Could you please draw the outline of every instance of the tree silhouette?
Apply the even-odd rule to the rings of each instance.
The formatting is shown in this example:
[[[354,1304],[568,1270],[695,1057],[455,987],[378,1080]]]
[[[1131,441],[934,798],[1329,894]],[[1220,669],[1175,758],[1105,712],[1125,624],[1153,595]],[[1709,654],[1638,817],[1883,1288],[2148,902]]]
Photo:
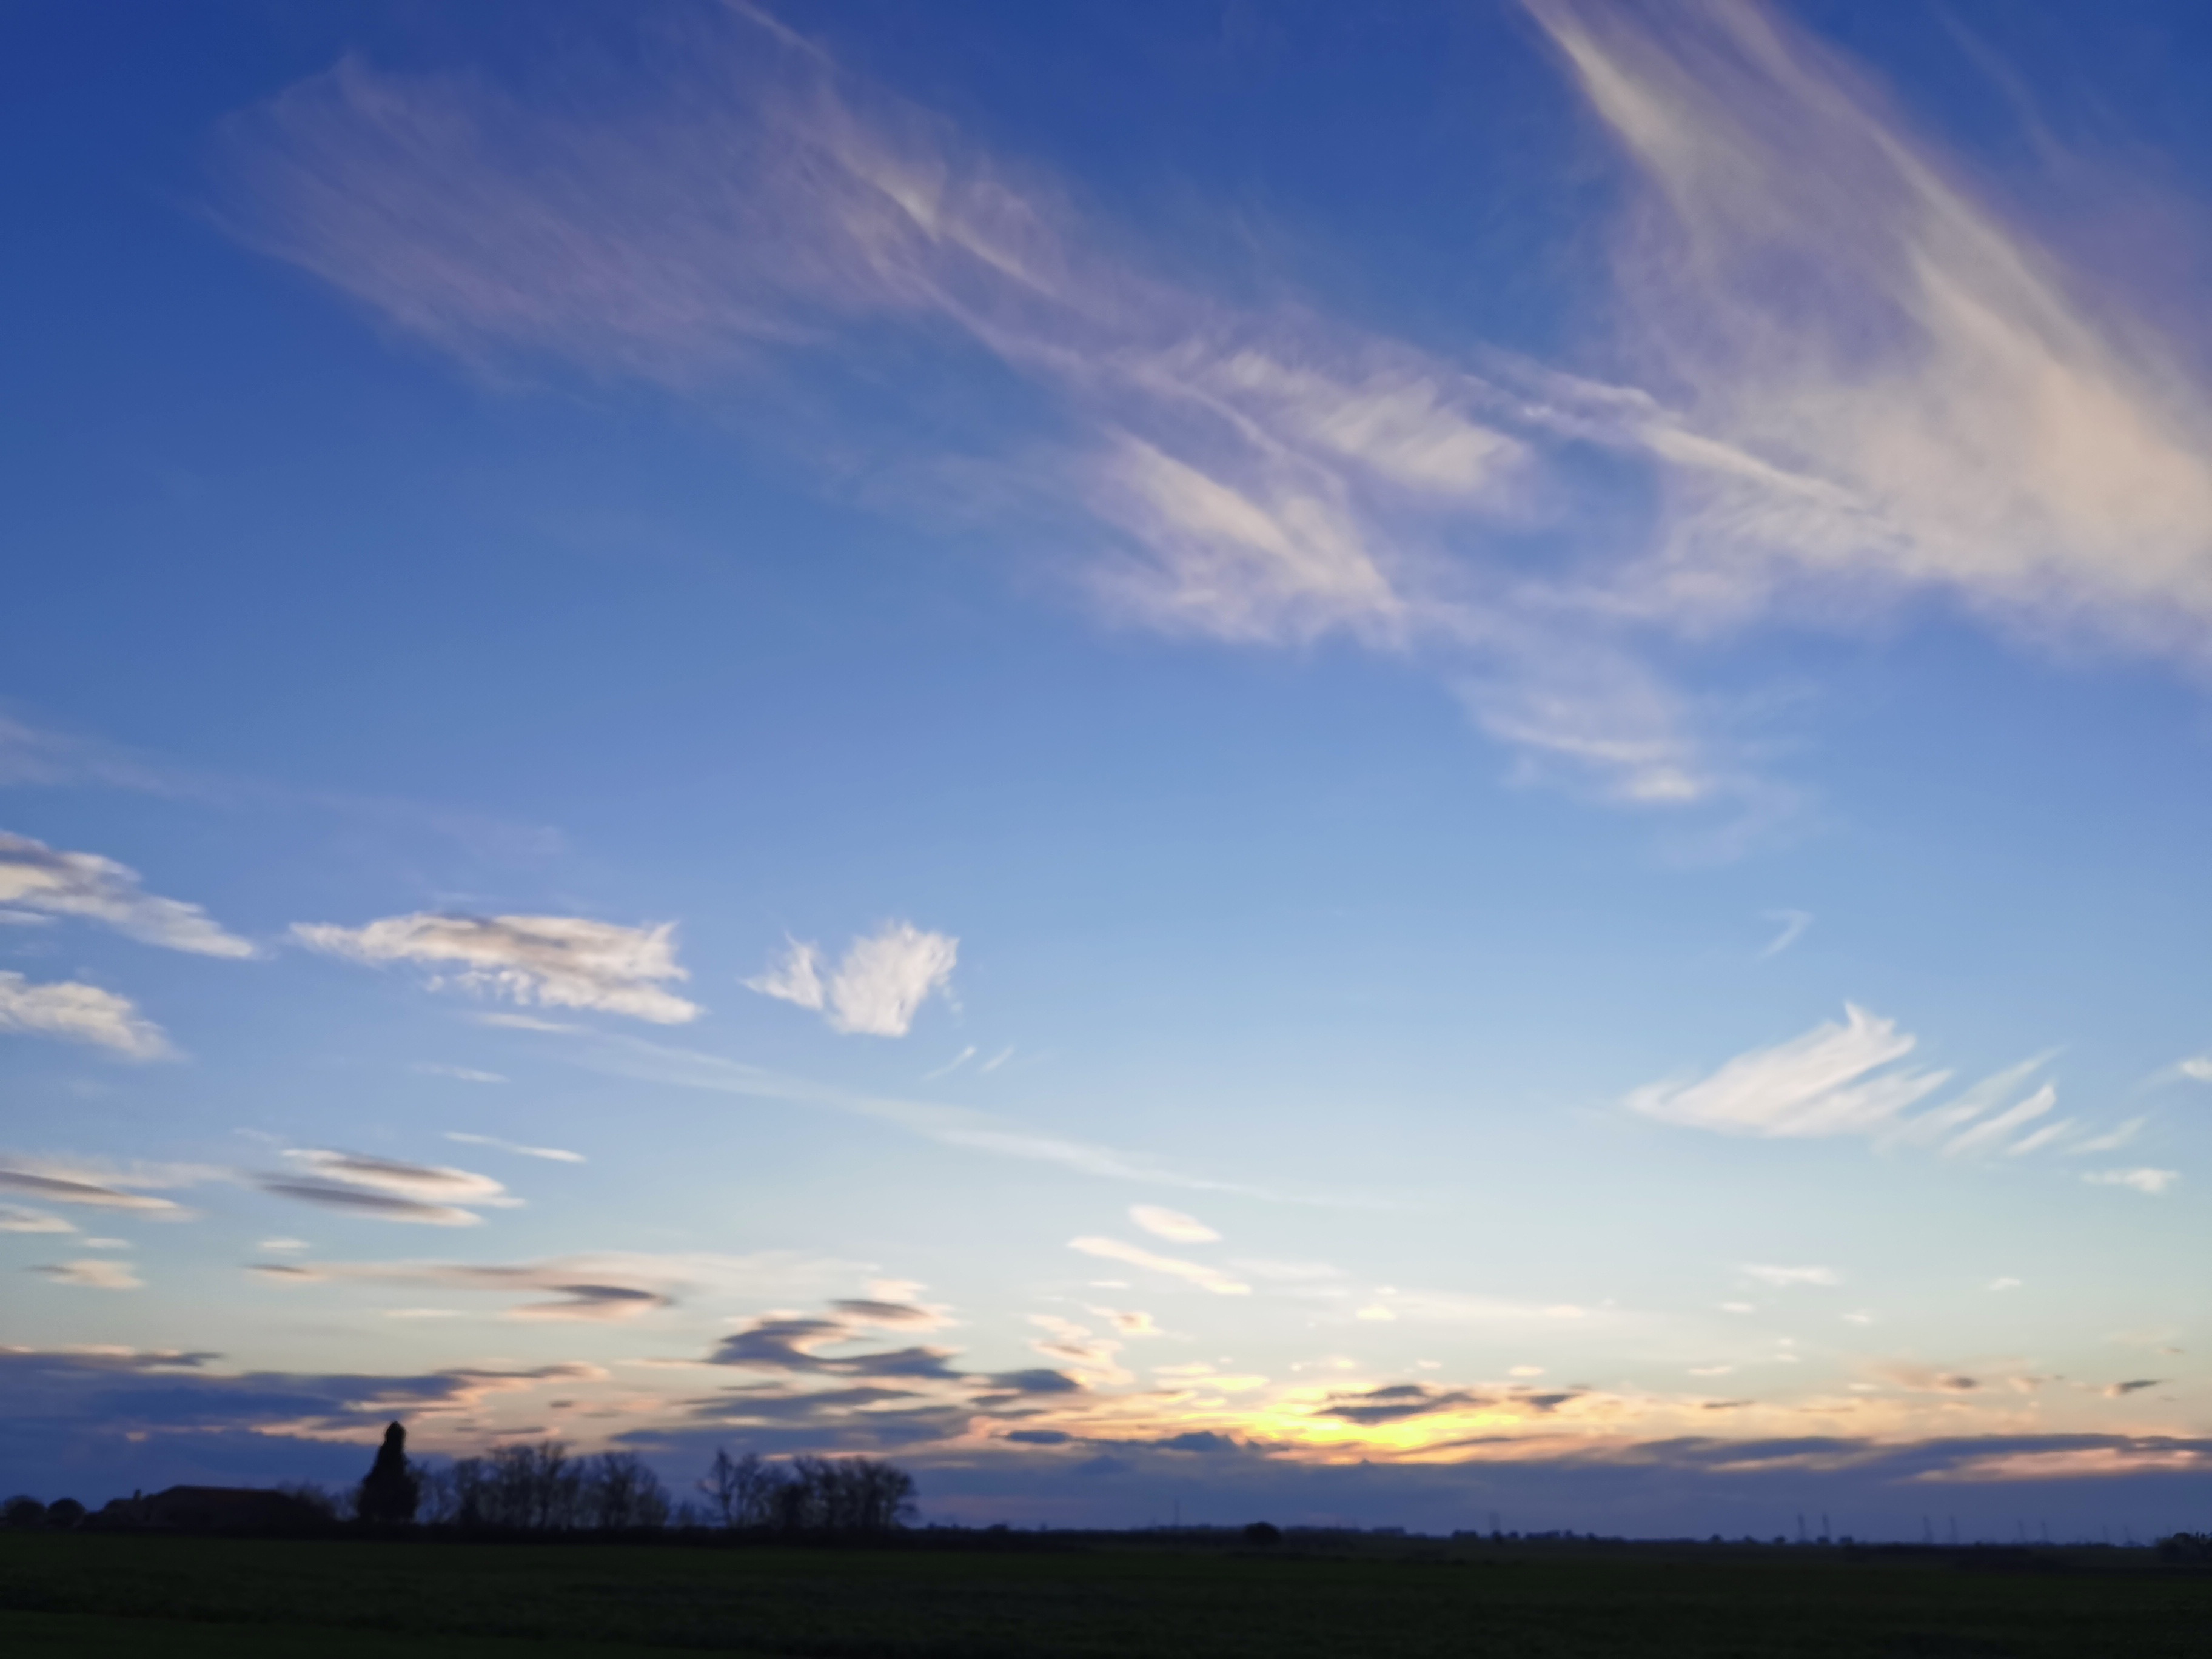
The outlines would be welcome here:
[[[389,1424],[370,1472],[360,1485],[357,1510],[362,1519],[374,1523],[404,1524],[414,1519],[420,1495],[420,1477],[410,1468],[405,1455],[405,1431],[400,1423]]]

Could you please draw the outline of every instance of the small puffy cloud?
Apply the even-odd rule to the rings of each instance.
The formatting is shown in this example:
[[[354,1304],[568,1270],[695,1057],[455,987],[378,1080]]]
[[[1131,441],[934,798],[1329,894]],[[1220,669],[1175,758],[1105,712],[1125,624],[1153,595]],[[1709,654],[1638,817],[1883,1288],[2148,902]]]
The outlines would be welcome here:
[[[93,985],[75,981],[32,982],[18,973],[0,971],[0,1031],[43,1036],[106,1048],[135,1060],[169,1057],[173,1052],[161,1028],[143,1018],[129,999]]]
[[[68,1233],[76,1231],[75,1227],[64,1218],[43,1211],[9,1205],[0,1205],[0,1232],[21,1233]]]
[[[1178,1243],[1201,1243],[1218,1242],[1222,1236],[1207,1225],[1186,1214],[1157,1206],[1140,1204],[1130,1206],[1130,1218],[1148,1232]]]
[[[2181,1076],[2197,1081],[2212,1083],[2212,1054],[2189,1058],[2179,1063],[2176,1069]]]
[[[1069,1247],[1086,1255],[1120,1261],[1182,1279],[1215,1294],[1249,1295],[1250,1286],[1209,1267],[1158,1255],[1134,1245],[1107,1237],[1086,1237],[1072,1240]]]
[[[1762,1283],[1779,1288],[1798,1285],[1834,1286],[1841,1283],[1841,1275],[1835,1269],[1817,1266],[1793,1267],[1747,1264],[1740,1269],[1746,1275]]]
[[[634,928],[576,917],[515,915],[479,917],[420,913],[380,919],[358,929],[322,924],[295,924],[294,936],[316,951],[374,965],[413,961],[438,969],[429,982],[436,989],[450,982],[471,992],[507,999],[518,1004],[582,1009],[623,1015],[659,1024],[681,1024],[695,1018],[701,1009],[663,988],[663,981],[689,978],[675,959],[674,923]]]
[[[39,1266],[30,1269],[64,1285],[109,1291],[127,1291],[143,1288],[143,1282],[137,1278],[128,1264],[101,1259],[85,1259],[60,1263]]]
[[[460,1132],[448,1132],[444,1138],[457,1143],[483,1146],[520,1155],[562,1163],[580,1164],[587,1162],[582,1154],[562,1149],[534,1146],[515,1143],[494,1137]]]
[[[832,1028],[843,1033],[897,1037],[906,1036],[922,1002],[947,985],[957,963],[958,939],[948,935],[922,931],[904,921],[854,940],[825,983],[818,946],[792,940],[782,960],[768,972],[744,981],[750,989],[823,1013]]]
[[[401,1223],[446,1226],[480,1225],[483,1218],[471,1211],[338,1182],[269,1176],[258,1178],[257,1185],[271,1194],[374,1218]]]
[[[2159,1385],[2163,1379],[2136,1379],[2114,1382],[2102,1390],[2106,1398],[2121,1398]]]
[[[36,915],[76,917],[99,922],[144,943],[198,954],[236,958],[254,956],[252,945],[224,931],[197,906],[144,893],[136,871],[97,854],[58,850],[27,837],[0,832],[0,904]]]
[[[2149,1195],[2159,1195],[2182,1179],[2179,1171],[2151,1168],[2090,1171],[2081,1177],[2087,1184],[2126,1187]]]

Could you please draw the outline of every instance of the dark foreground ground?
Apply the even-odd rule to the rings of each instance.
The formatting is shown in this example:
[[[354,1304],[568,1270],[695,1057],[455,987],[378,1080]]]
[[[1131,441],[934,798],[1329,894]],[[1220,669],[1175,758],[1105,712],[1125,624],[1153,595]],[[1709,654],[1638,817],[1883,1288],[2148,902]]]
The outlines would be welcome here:
[[[0,1654],[128,1655],[487,1659],[504,1654],[605,1658],[678,1649],[827,1659],[896,1655],[916,1659],[1109,1659],[1140,1655],[1188,1659],[1633,1656],[2212,1656],[2212,1571],[2162,1564],[2147,1552],[1964,1552],[1955,1555],[1644,1545],[1425,1543],[1377,1547],[1188,1548],[1131,1542],[998,1550],[729,1548],[329,1540],[269,1540],[82,1534],[0,1534]]]

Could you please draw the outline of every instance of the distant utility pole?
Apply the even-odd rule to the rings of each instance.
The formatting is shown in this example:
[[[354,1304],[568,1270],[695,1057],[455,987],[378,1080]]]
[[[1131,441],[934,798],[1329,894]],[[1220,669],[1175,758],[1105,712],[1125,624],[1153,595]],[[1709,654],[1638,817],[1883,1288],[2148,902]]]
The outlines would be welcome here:
[[[1821,1517],[1820,1541],[1826,1543],[1832,1535],[1827,1513],[1823,1511]]]
[[[1802,1545],[1807,1542],[1805,1516],[1801,1511],[1797,1516],[1797,1525],[1798,1542]]]

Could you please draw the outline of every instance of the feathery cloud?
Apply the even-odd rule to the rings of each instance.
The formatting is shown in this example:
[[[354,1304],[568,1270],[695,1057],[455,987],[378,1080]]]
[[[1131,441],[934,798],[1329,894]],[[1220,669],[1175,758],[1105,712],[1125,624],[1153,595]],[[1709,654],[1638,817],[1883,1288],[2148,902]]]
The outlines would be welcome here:
[[[131,1000],[96,986],[76,981],[33,982],[19,973],[0,970],[0,1031],[43,1036],[109,1048],[131,1060],[147,1060],[173,1057],[173,1052],[161,1028],[142,1017]]]
[[[2019,1091],[2051,1056],[2037,1056],[1991,1076],[1923,1110],[1912,1110],[1949,1085],[1953,1073],[1900,1065],[1917,1046],[1917,1037],[1898,1030],[1896,1023],[1847,1003],[1845,1024],[1826,1022],[1796,1039],[1738,1056],[1706,1076],[1672,1079],[1632,1091],[1624,1102],[1631,1110],[1679,1126],[1737,1135],[1802,1138],[1851,1135],[1870,1138],[1879,1148],[1936,1147],[1944,1156],[2027,1155],[2052,1146],[2066,1147],[2077,1126],[2071,1117],[2020,1134],[2020,1131],[2054,1109],[2057,1087],[2047,1082],[2021,1097]],[[2069,1150],[2095,1150],[2124,1144],[2139,1121],[2098,1140],[2074,1143]]]
[[[222,930],[200,907],[143,892],[137,872],[99,854],[58,850],[33,839],[0,831],[0,904],[40,915],[76,917],[101,923],[143,942],[182,951],[226,957],[247,957],[257,954],[252,945]]]
[[[1130,1206],[1129,1216],[1140,1227],[1156,1236],[1177,1243],[1200,1243],[1220,1242],[1221,1234],[1188,1214],[1152,1205],[1139,1204]]]
[[[1638,9],[1530,0],[1530,9],[1645,189],[1616,270],[1626,333],[1648,345],[1681,404],[1489,351],[1474,367],[1288,307],[1262,314],[1146,274],[1080,217],[1053,180],[984,151],[946,121],[842,70],[830,53],[750,7],[701,25],[674,84],[587,113],[517,97],[478,77],[386,75],[352,56],[228,124],[221,150],[230,228],[472,366],[550,358],[692,395],[800,352],[835,355],[861,331],[890,328],[1010,372],[1053,400],[1067,435],[1043,444],[1028,419],[978,441],[992,493],[1069,530],[1102,604],[1164,630],[1261,645],[1341,633],[1380,651],[1421,651],[1531,773],[1586,780],[1601,798],[1649,808],[1729,799],[1754,828],[1794,809],[1794,793],[1759,780],[1709,708],[1655,672],[1651,641],[1712,638],[1766,621],[1848,629],[1895,598],[1934,588],[2037,633],[2082,626],[2146,649],[2203,652],[2212,617],[2212,422],[2203,395],[2116,306],[2077,303],[2055,258],[1974,194],[1838,61],[1778,12],[1748,3]],[[1663,502],[1642,536],[1577,516],[1563,459],[1571,452]],[[1510,568],[1486,532],[1545,514],[1585,555],[1551,576]]]
[[[295,924],[291,931],[301,942],[319,951],[374,965],[407,961],[449,969],[430,979],[432,989],[447,984],[522,1004],[617,1013],[659,1024],[681,1024],[696,1017],[699,1007],[665,989],[660,981],[689,978],[675,959],[674,923],[633,928],[575,917],[518,915],[478,917],[418,913],[381,919],[356,930],[327,924]]]
[[[824,1014],[832,1028],[842,1032],[896,1037],[906,1036],[923,1000],[946,986],[957,960],[957,939],[922,930],[899,921],[854,941],[825,985],[819,973],[820,952],[816,945],[792,940],[780,965],[744,982],[757,992]]]

